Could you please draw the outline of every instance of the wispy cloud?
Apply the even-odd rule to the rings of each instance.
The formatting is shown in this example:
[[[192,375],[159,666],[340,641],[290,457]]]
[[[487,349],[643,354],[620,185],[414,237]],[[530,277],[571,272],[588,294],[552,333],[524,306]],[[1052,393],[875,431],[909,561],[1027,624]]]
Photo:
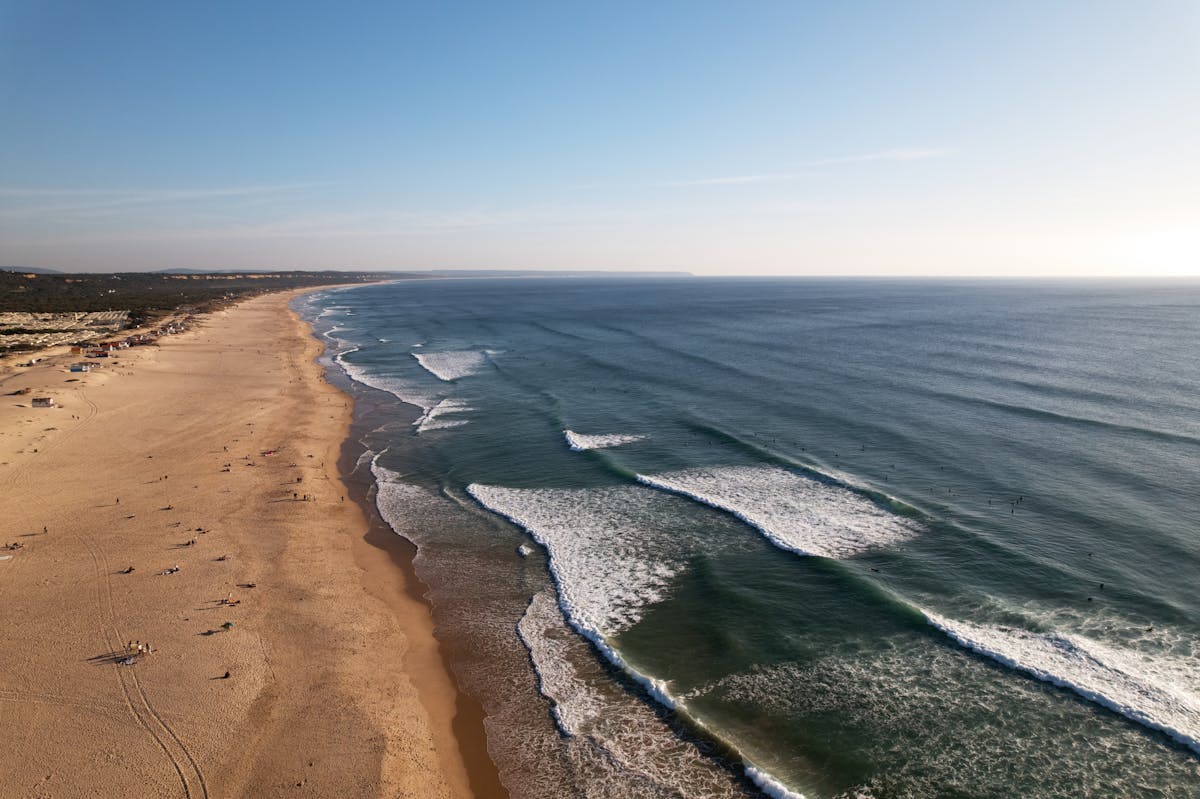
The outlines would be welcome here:
[[[304,214],[255,223],[235,221],[223,224],[166,225],[105,228],[101,230],[64,230],[55,234],[56,240],[80,243],[123,242],[229,242],[267,240],[359,239],[433,236],[506,226],[528,220],[528,213],[523,211],[494,212],[483,210],[466,209],[445,211],[389,210],[361,213]]]
[[[255,197],[285,193],[327,184],[302,183],[275,185],[248,185],[194,188],[124,188],[24,187],[0,186],[0,217],[14,218],[54,214],[70,214],[85,215],[127,208],[176,204],[199,201]]]
[[[811,167],[847,163],[878,161],[908,161],[925,160],[939,157],[945,154],[946,150],[935,148],[895,148],[889,150],[815,160],[799,165],[803,167]]]
[[[687,186],[725,185],[741,185],[788,181],[796,179],[798,175],[791,173],[776,173],[774,174],[762,174],[718,177],[667,182],[659,185],[680,187]]]
[[[817,159],[789,165],[788,171],[684,180],[667,182],[659,185],[674,187],[732,185],[742,185],[796,181],[811,175],[811,170],[821,167],[869,162],[903,162],[925,160],[939,157],[945,154],[944,150],[933,148],[896,148],[890,150]]]

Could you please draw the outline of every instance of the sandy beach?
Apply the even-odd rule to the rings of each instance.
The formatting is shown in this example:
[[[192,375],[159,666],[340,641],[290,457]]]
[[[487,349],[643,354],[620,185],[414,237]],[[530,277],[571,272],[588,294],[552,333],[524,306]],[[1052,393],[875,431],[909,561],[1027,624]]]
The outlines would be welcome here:
[[[28,368],[0,368],[0,639],[0,795],[18,797],[131,796],[352,796],[459,797],[487,794],[489,764],[478,755],[482,731],[454,729],[459,697],[440,655],[427,608],[415,595],[394,555],[364,540],[368,522],[341,482],[337,465],[350,420],[350,399],[326,383],[314,359],[321,347],[287,305],[292,294],[265,295],[202,318],[193,329],[154,346],[127,349],[91,373],[68,373],[67,364],[79,357],[60,353]],[[32,397],[53,397],[54,408],[31,408]]]

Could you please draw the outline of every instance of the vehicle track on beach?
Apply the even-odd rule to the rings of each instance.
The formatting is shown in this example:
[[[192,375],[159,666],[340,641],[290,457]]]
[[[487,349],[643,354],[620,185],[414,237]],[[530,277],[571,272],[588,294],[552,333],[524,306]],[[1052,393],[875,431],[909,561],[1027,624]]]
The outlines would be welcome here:
[[[126,707],[139,726],[147,732],[167,757],[180,780],[186,798],[209,799],[205,775],[189,749],[152,704],[137,674],[137,665],[125,666],[114,660],[113,668],[123,695]],[[99,618],[99,633],[110,653],[115,656],[124,651],[124,638],[115,618],[114,602],[110,578],[112,569],[102,549],[85,534],[77,532],[76,536],[88,551],[96,570],[96,579],[94,587]]]

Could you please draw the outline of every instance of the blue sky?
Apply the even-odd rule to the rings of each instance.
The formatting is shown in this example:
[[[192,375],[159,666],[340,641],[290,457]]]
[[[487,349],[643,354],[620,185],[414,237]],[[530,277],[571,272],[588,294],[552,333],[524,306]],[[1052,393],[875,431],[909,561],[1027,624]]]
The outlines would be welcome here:
[[[463,3],[0,2],[0,263],[86,270],[173,268],[536,268],[679,269],[712,274],[1104,275],[1200,274],[1200,3],[1178,0],[975,3],[627,2]]]

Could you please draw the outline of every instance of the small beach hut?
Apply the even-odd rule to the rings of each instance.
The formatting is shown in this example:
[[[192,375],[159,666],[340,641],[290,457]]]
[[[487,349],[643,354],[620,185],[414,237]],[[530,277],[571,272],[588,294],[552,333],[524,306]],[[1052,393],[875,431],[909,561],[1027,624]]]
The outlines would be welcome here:
[[[36,397],[32,399],[32,407],[39,408],[44,408],[55,407],[55,402],[53,398],[47,397]]]

